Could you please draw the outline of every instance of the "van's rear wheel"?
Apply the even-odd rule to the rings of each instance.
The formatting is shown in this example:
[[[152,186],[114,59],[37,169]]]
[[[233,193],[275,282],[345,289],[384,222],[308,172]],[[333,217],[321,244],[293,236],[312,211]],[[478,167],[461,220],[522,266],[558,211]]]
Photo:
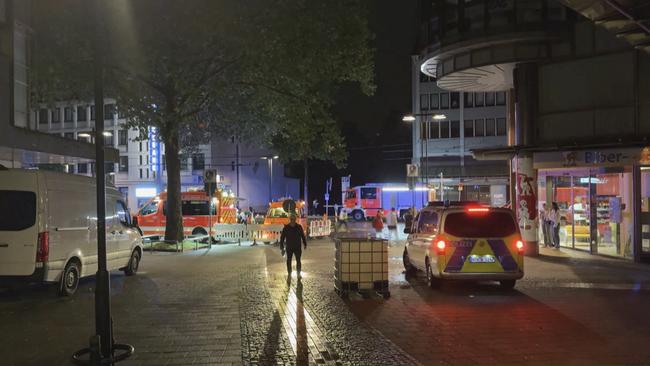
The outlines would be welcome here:
[[[352,213],[352,215],[354,220],[357,221],[363,221],[364,219],[364,215],[362,211],[358,210],[357,210]]]
[[[510,290],[514,288],[516,283],[516,280],[499,280],[501,288]]]
[[[128,276],[132,276],[136,274],[138,270],[141,257],[140,253],[138,250],[134,250],[127,266],[124,270],[125,274]]]
[[[72,296],[76,291],[78,287],[80,276],[80,266],[75,260],[68,262],[65,268],[62,275],[59,288],[59,296]]]

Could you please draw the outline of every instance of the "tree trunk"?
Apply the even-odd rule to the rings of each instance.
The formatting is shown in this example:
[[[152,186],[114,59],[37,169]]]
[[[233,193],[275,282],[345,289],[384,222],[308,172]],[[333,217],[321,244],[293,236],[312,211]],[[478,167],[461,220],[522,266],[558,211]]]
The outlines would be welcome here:
[[[167,170],[167,196],[165,240],[177,242],[182,241],[184,235],[181,208],[181,171],[179,153],[179,135],[175,132],[169,134],[172,136],[163,136],[165,145],[165,158]]]
[[[310,200],[309,202],[308,193],[308,159],[304,159],[304,173],[303,188],[306,214],[309,214]]]

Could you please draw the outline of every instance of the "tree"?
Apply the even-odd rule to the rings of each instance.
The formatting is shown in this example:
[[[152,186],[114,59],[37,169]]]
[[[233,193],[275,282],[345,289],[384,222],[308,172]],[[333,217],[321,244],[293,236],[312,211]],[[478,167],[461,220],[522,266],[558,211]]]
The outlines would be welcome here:
[[[168,200],[166,240],[182,240],[183,232],[180,205],[180,154],[198,144],[220,137],[236,136],[275,147],[284,161],[316,157],[341,162],[345,159],[343,142],[330,114],[332,96],[340,82],[357,81],[366,93],[373,93],[373,68],[364,8],[360,0],[335,0],[324,2],[301,0],[278,0],[271,5],[263,0],[234,1],[196,0],[190,3],[171,0],[118,0],[104,3],[106,14],[104,62],[106,70],[107,95],[115,95],[120,112],[128,117],[130,128],[138,129],[142,139],[146,139],[149,126],[157,127],[165,149]],[[85,99],[89,94],[91,37],[86,37],[93,28],[84,15],[86,1],[80,0],[59,1],[54,5],[42,0],[36,2],[37,45],[36,66],[32,69],[37,100]]]

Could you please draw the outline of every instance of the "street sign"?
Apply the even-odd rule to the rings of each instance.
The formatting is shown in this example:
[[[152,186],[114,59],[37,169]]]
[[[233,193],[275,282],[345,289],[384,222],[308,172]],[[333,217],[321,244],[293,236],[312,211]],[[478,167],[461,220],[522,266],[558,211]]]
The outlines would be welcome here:
[[[290,213],[288,214],[295,213],[296,208],[296,204],[294,200],[290,199],[286,199],[288,200],[284,200],[282,206],[285,212]]]
[[[330,197],[329,194],[330,193],[325,193],[324,197],[325,201],[328,201]]]
[[[418,177],[419,175],[418,166],[414,164],[407,164],[407,177]]]

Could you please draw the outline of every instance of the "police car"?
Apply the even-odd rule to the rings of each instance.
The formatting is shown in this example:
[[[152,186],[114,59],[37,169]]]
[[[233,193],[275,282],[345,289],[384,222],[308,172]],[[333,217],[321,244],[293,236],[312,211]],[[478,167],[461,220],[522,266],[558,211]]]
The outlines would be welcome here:
[[[445,203],[433,202],[419,212],[405,232],[409,234],[403,257],[403,262],[407,273],[420,270],[425,272],[429,286],[436,289],[444,279],[483,281],[493,280],[499,282],[503,288],[513,288],[517,280],[523,277],[524,253],[524,246],[515,217],[510,209],[485,207],[473,202],[465,202]]]

